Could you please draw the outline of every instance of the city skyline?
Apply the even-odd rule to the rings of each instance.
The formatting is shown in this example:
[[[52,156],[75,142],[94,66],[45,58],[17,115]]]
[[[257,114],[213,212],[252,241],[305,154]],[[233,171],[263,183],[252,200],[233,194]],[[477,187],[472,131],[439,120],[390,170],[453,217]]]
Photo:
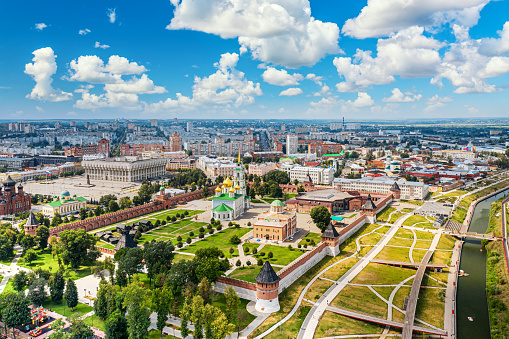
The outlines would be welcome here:
[[[0,60],[0,99],[3,119],[22,120],[45,119],[113,119],[117,118],[158,119],[317,119],[340,120],[343,116],[348,120],[507,117],[504,92],[509,76],[509,23],[503,14],[509,10],[508,2],[483,0],[428,2],[409,1],[404,8],[401,0],[372,0],[353,4],[298,1],[173,1],[141,7],[133,3],[93,1],[84,5],[54,2],[50,5],[28,1],[29,12],[15,3],[3,3],[1,26],[5,33],[0,46],[4,52]]]

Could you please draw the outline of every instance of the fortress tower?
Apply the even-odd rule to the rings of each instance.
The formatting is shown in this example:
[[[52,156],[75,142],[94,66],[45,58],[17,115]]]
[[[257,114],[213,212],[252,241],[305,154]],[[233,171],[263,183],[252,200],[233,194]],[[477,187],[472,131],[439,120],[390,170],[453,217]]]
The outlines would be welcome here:
[[[340,254],[339,243],[339,234],[335,228],[332,224],[333,223],[329,223],[329,224],[321,236],[321,241],[327,244],[327,254],[331,256],[336,256]]]
[[[261,270],[259,274],[255,277],[257,298],[255,308],[258,311],[264,313],[270,313],[279,311],[280,307],[278,300],[279,288],[279,283],[280,279],[268,261],[266,261]]]

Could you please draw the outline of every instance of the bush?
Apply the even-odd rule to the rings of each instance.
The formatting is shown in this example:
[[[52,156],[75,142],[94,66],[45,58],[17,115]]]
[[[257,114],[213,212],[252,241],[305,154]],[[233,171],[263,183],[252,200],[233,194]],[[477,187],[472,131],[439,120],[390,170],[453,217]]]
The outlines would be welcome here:
[[[504,311],[508,308],[507,307],[501,300],[494,298],[492,299],[490,299],[490,305],[492,309],[499,311],[499,312]]]
[[[257,264],[259,266],[263,266],[263,261],[260,257],[260,259],[258,259]]]
[[[189,215],[189,213],[186,209],[186,211],[184,211],[184,215],[187,216]]]
[[[247,266],[251,266],[252,262],[251,264],[251,261],[248,260],[246,263]]]
[[[182,241],[182,237],[180,235],[177,237],[177,241],[180,242]]]
[[[214,232],[214,229],[210,229],[208,233],[211,234],[215,233]]]
[[[210,224],[208,224],[207,227],[207,229],[210,229],[208,230],[212,229],[212,225]]]
[[[307,244],[304,244],[303,247],[306,248],[307,248]]]
[[[250,248],[246,246],[246,247],[243,248],[245,254],[248,254],[250,252]]]
[[[202,227],[200,227],[199,230],[200,233],[203,233],[204,232],[204,228]]]
[[[253,248],[252,252],[253,254],[257,254],[258,251],[257,248]]]
[[[166,225],[166,220],[164,220],[160,223],[163,225]]]
[[[168,215],[166,218],[167,221],[170,221],[171,219],[170,215],[169,217]]]
[[[192,240],[189,236],[186,240],[187,244],[191,244]]]
[[[199,236],[200,239],[203,239],[204,237],[204,233],[200,233]]]
[[[250,221],[247,223],[247,226],[251,226],[252,225]]]
[[[305,239],[306,242],[310,242],[310,239],[308,238]]]
[[[180,218],[181,217],[180,213],[178,213],[174,216],[176,216],[176,218]]]
[[[497,295],[501,293],[501,290],[499,286],[495,284],[492,285],[487,287],[486,290],[488,295]]]
[[[215,221],[214,217],[213,219],[212,217],[210,220],[211,223],[214,223]]]
[[[265,256],[265,252],[260,252],[259,256],[264,257]]]
[[[190,237],[194,237],[195,233],[194,235],[194,232],[191,232],[189,233]]]
[[[267,256],[269,259],[273,258],[273,253],[271,252],[269,252]]]
[[[241,243],[241,242],[240,238],[236,235],[234,235],[230,238],[229,242],[235,245],[237,245]]]
[[[222,229],[222,225],[218,225],[217,227],[217,231],[221,231]]]
[[[183,247],[183,243],[182,242],[178,242],[177,245],[178,248],[182,248]]]
[[[236,265],[238,267],[240,267],[242,265],[240,260],[241,259],[237,260]]]
[[[229,223],[228,223],[229,228],[230,227],[234,224],[230,221]]]
[[[172,216],[171,219],[172,222],[176,222],[176,220],[177,220],[175,216]]]
[[[300,249],[302,247],[301,244],[298,244],[298,248]]]

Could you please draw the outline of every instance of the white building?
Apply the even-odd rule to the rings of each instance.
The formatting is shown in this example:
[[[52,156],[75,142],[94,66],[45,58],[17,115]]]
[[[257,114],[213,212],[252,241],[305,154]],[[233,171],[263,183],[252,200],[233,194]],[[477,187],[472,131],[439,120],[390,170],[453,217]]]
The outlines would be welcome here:
[[[298,149],[298,136],[293,134],[289,134],[287,135],[286,150],[286,154],[293,154],[297,153]]]
[[[349,130],[357,130],[361,129],[361,124],[359,123],[346,123],[345,126],[346,124],[346,129]]]
[[[75,214],[79,212],[81,208],[86,209],[86,199],[82,197],[77,197],[76,195],[70,196],[70,194],[67,190],[61,191],[60,197],[53,197],[53,201],[44,205],[42,209],[43,214],[49,216],[53,217],[57,212],[61,215]]]
[[[433,156],[436,156],[448,158],[448,157],[462,159],[474,159],[477,157],[475,151],[453,150],[439,150],[437,151],[433,151]]]
[[[215,196],[212,200],[211,218],[222,220],[234,220],[243,214],[246,209],[250,208],[250,198],[246,195],[245,176],[243,165],[238,163],[233,177],[233,181],[227,177],[223,182],[222,187],[217,186]]]
[[[289,176],[291,182],[294,182],[294,180],[298,180],[300,182],[307,182],[311,178],[312,183],[316,185],[331,185],[334,178],[334,168],[309,167],[295,166],[288,166],[281,166],[280,170],[286,172]]]
[[[130,156],[125,157],[121,157],[98,160],[83,161],[82,166],[88,176],[89,175],[91,180],[106,180],[128,182],[141,181],[158,177],[162,177],[166,175],[166,165],[167,159],[163,158],[157,158],[142,160],[138,157]]]
[[[397,181],[386,177],[365,177],[360,179],[354,179],[336,178],[333,182],[333,187],[340,190],[347,191],[360,191],[372,193],[391,194],[391,189],[396,182],[398,187],[399,185],[401,199],[406,200],[424,200],[429,192],[429,186],[421,182],[412,182],[401,179]]]
[[[193,123],[192,121],[188,121],[187,124],[187,132],[192,132],[193,130]]]
[[[329,127],[331,131],[332,130],[341,130],[343,128],[343,124],[341,123],[335,122],[337,123],[330,123]]]

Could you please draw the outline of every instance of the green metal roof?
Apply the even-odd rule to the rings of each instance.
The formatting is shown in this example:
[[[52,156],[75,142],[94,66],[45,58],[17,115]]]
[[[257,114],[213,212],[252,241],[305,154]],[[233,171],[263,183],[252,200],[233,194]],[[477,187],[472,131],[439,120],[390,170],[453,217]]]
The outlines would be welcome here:
[[[212,200],[235,200],[243,196],[242,194],[234,194],[234,197],[229,197],[229,193],[224,193],[220,195],[220,196],[212,198]]]
[[[233,209],[225,204],[223,203],[220,205],[219,205],[212,209],[213,211],[220,212],[226,212],[233,211]]]
[[[86,201],[86,199],[82,197],[78,197],[75,199],[70,199],[66,201],[65,201],[63,204],[61,200],[58,200],[50,202],[47,204],[53,207],[58,207],[64,205],[65,205],[65,203],[70,202],[78,201],[82,202]]]
[[[321,156],[323,157],[327,157],[340,156],[345,155],[343,154],[325,154]]]
[[[277,207],[286,206],[279,200],[278,199],[274,200],[271,204],[271,206]]]

